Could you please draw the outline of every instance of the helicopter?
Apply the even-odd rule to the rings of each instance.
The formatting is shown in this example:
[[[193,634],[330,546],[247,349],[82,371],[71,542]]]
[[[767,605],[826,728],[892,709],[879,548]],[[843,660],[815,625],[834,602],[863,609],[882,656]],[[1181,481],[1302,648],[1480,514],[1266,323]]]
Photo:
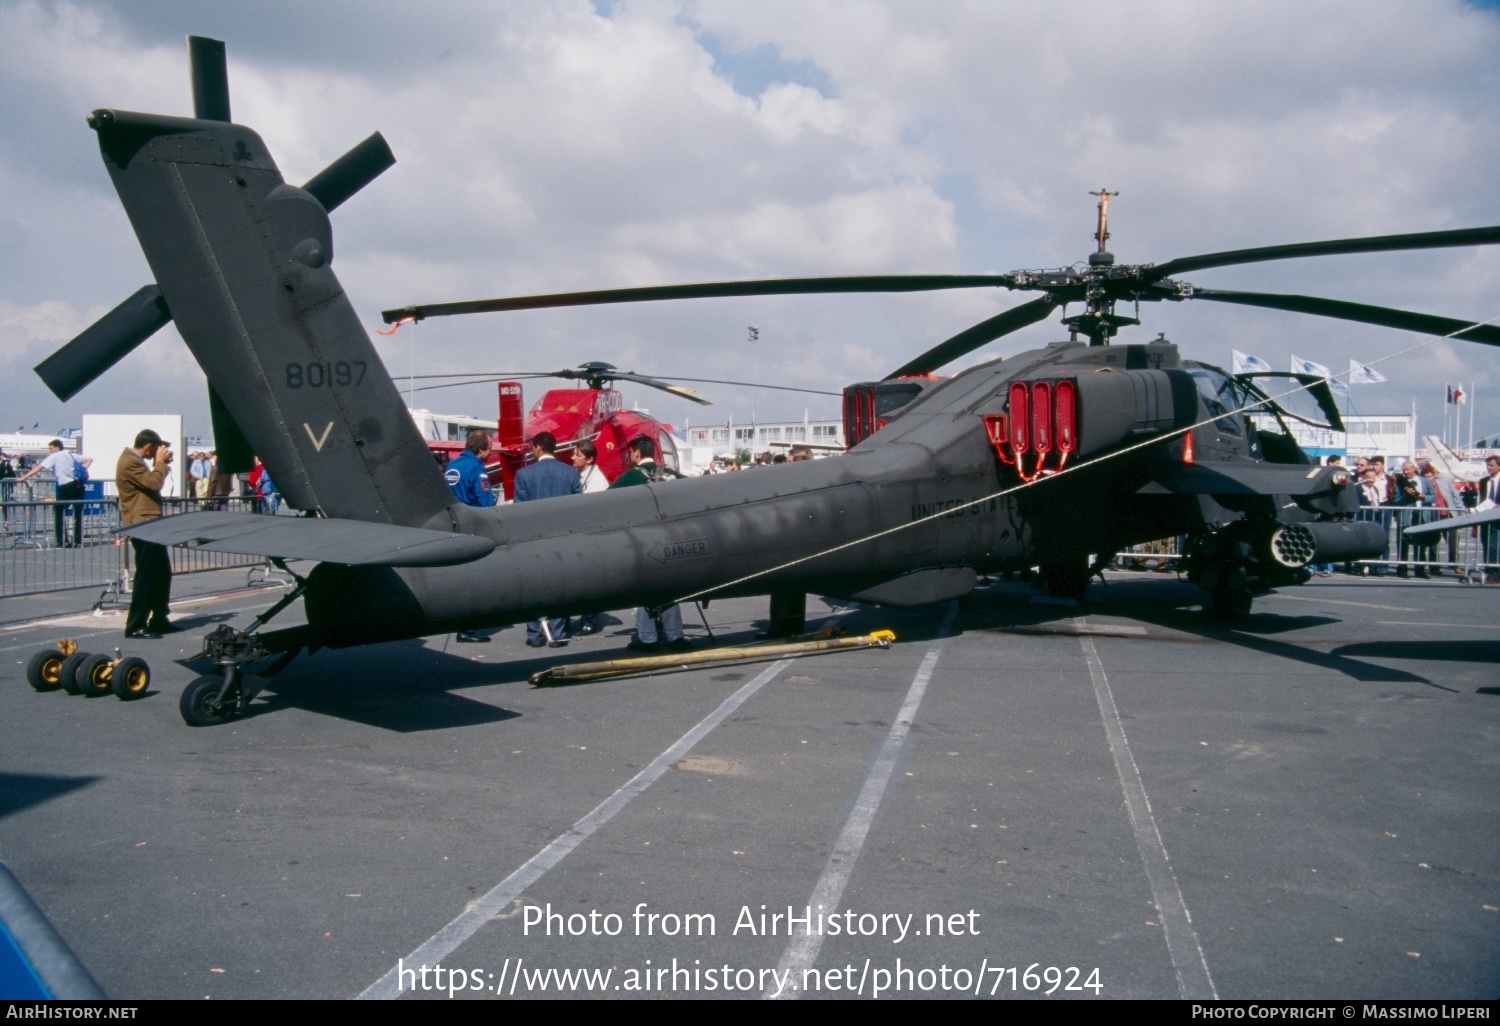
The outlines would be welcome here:
[[[296,586],[243,631],[222,624],[204,638],[202,656],[215,668],[182,691],[179,710],[190,725],[215,725],[245,712],[263,680],[304,650],[336,649],[537,619],[568,610],[609,609],[746,595],[813,593],[881,605],[916,606],[968,596],[983,573],[1041,566],[1055,595],[1081,597],[1099,557],[1135,542],[1188,535],[1187,569],[1222,615],[1248,613],[1254,593],[1308,580],[1308,564],[1376,556],[1386,544],[1377,524],[1346,521],[1355,500],[1344,468],[1313,466],[1286,430],[1274,390],[1182,357],[1170,341],[1108,345],[1128,317],[1115,313],[1116,302],[1202,299],[1263,305],[1500,344],[1500,331],[1446,318],[1313,298],[1199,290],[1171,275],[1198,268],[1301,256],[1497,243],[1500,227],[1270,247],[1138,265],[1116,264],[1106,249],[1106,203],[1100,202],[1099,248],[1085,267],[995,275],[873,276],[696,284],[513,298],[453,306],[514,309],[699,297],[1000,287],[1042,294],[950,338],[855,392],[872,429],[845,453],[754,473],[718,475],[489,508],[460,505],[446,486],[334,272],[329,210],[389,164],[361,149],[306,187],[287,185],[259,134],[229,120],[223,44],[191,39],[195,118],[98,109],[87,118],[156,281],[53,355],[38,370],[52,388],[91,381],[169,317],[208,378],[216,419],[265,461],[297,518],[199,511],[138,523],[121,532],[148,542],[264,556],[291,574]],[[1064,320],[1073,338],[934,379],[939,368],[1072,302],[1084,311]],[[300,598],[306,623],[263,632],[267,622]],[[1327,382],[1291,375],[1329,408]],[[386,320],[434,315],[434,306],[386,311]],[[1280,428],[1257,428],[1249,411],[1269,412]],[[286,561],[314,561],[304,576]]]
[[[678,472],[679,462],[671,425],[655,419],[643,411],[625,408],[620,391],[607,386],[616,381],[628,381],[665,391],[702,405],[712,405],[690,389],[617,368],[603,361],[589,361],[576,368],[506,375],[501,378],[546,377],[583,381],[584,388],[547,390],[522,418],[523,388],[520,380],[497,381],[499,414],[491,463],[487,465],[493,485],[500,487],[506,500],[513,498],[516,473],[525,465],[530,454],[529,440],[545,430],[556,438],[559,458],[565,458],[579,441],[592,440],[597,450],[596,464],[606,480],[612,481],[629,468],[625,445],[636,437],[648,437],[656,447],[660,464]],[[464,446],[461,442],[427,442],[443,465]]]
[[[601,361],[588,361],[575,368],[547,371],[423,374],[415,378],[467,379],[438,385],[424,385],[420,390],[478,384],[497,379],[499,410],[491,462],[486,465],[493,487],[501,488],[506,499],[513,497],[515,475],[530,457],[529,440],[545,430],[556,438],[558,459],[567,458],[576,442],[590,440],[597,450],[596,465],[606,481],[612,482],[630,466],[625,446],[637,436],[653,441],[658,465],[678,474],[683,470],[671,424],[659,420],[639,408],[625,409],[622,393],[608,386],[623,381],[654,388],[703,406],[713,405],[690,388],[631,371],[619,371],[614,365]],[[523,417],[523,385],[519,378],[555,378],[582,381],[585,388],[549,389]],[[741,387],[831,395],[839,393],[782,385],[719,379],[691,379]],[[429,439],[427,443],[441,467],[464,448],[464,442]],[[803,442],[804,448],[830,451],[844,448]],[[401,318],[394,321],[396,328],[414,318]],[[795,444],[772,442],[772,446]]]

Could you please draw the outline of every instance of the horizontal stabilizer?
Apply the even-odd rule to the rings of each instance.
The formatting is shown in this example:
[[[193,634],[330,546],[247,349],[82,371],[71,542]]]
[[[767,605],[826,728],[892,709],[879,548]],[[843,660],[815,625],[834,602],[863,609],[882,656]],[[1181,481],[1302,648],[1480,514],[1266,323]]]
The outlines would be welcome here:
[[[1348,481],[1348,472],[1344,468],[1315,466],[1223,461],[1215,463],[1197,463],[1163,462],[1151,464],[1146,468],[1147,483],[1137,490],[1137,494],[1250,495],[1277,495],[1296,496],[1317,495],[1332,492]]]
[[[122,529],[121,533],[157,544],[288,559],[307,559],[346,565],[405,567],[447,566],[471,562],[492,552],[496,543],[485,538],[387,524],[306,517],[283,517],[216,511],[201,511],[156,519]]]
[[[1457,530],[1500,520],[1500,506],[1496,506],[1484,511],[1453,518],[1440,520],[1418,526],[1403,528],[1402,538],[1418,537],[1426,535],[1433,535],[1448,531]]]

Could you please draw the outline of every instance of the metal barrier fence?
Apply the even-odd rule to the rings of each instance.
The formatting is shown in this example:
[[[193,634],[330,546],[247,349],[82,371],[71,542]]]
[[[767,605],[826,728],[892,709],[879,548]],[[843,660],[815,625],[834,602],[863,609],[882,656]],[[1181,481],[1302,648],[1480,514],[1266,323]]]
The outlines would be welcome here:
[[[32,489],[32,481],[17,487],[9,480],[0,491],[9,501],[0,501],[0,599],[87,587],[108,588],[100,603],[116,597],[129,601],[132,549],[123,537],[114,533],[120,525],[118,499],[93,498],[59,503],[50,496],[10,501],[11,492],[52,492],[50,482]],[[264,565],[264,557],[173,547],[168,550],[174,574]],[[210,499],[164,499],[165,515],[204,509],[256,512],[254,501],[245,497]]]
[[[1447,510],[1431,507],[1386,507],[1361,508],[1356,519],[1383,522],[1387,529],[1388,549],[1382,557],[1350,563],[1355,572],[1380,574],[1392,571],[1405,575],[1413,573],[1439,574],[1451,571],[1462,580],[1481,580],[1487,576],[1500,575],[1500,523],[1493,525],[1488,533],[1483,525],[1406,541],[1402,535],[1406,528],[1451,518]],[[1120,552],[1115,560],[1116,568],[1167,571],[1176,569],[1180,555],[1178,538],[1173,537],[1132,546]],[[1329,572],[1339,569],[1343,564],[1328,567]]]

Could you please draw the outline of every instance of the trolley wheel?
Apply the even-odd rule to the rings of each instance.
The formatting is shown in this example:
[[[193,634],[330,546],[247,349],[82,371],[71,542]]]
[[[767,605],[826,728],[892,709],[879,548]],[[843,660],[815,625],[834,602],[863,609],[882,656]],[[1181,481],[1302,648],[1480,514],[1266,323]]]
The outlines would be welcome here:
[[[218,701],[218,694],[223,685],[223,678],[218,675],[207,675],[195,679],[182,693],[179,704],[180,714],[189,726],[211,726],[225,723],[234,710],[234,687],[223,704]]]
[[[151,674],[149,666],[146,661],[138,657],[126,657],[114,665],[110,678],[110,687],[114,694],[122,700],[130,700],[140,697],[146,693],[150,685]]]
[[[60,683],[63,688],[72,695],[85,693],[79,681],[79,672],[84,663],[91,658],[90,654],[81,650],[76,650],[65,658],[59,671]]]
[[[26,671],[26,680],[36,691],[48,691],[56,689],[62,684],[61,669],[66,657],[59,649],[51,648],[36,653],[29,662]]]
[[[75,673],[74,682],[80,693],[91,698],[109,694],[111,690],[111,678],[115,660],[107,654],[99,654],[87,657]]]

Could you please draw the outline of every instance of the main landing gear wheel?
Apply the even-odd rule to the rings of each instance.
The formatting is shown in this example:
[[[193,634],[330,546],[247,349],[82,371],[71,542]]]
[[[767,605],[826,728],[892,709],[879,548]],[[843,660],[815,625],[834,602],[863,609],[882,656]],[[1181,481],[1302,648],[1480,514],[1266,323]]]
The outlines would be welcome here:
[[[1090,580],[1090,574],[1087,562],[1078,561],[1065,563],[1050,564],[1042,568],[1048,596],[1057,599],[1082,600]]]
[[[1212,593],[1212,611],[1215,616],[1222,619],[1238,619],[1247,616],[1251,610],[1253,597],[1247,589],[1217,588]]]
[[[191,726],[211,726],[223,724],[237,711],[239,686],[237,681],[230,688],[221,703],[219,696],[224,684],[223,676],[207,675],[196,679],[183,691],[179,704],[180,712],[185,722]]]
[[[92,658],[90,654],[80,650],[76,650],[65,659],[59,672],[61,685],[68,693],[78,695],[86,693],[81,684],[81,677],[80,672],[86,662]]]
[[[26,669],[26,680],[36,691],[48,691],[57,689],[62,684],[61,669],[66,659],[65,654],[56,648],[41,650],[33,656]]]
[[[109,687],[119,699],[128,701],[140,697],[146,693],[150,685],[150,669],[146,661],[138,657],[127,657],[114,664],[110,674]]]
[[[86,657],[75,673],[74,682],[80,694],[90,697],[97,697],[110,694],[111,688],[111,675],[115,660],[105,653]]]

